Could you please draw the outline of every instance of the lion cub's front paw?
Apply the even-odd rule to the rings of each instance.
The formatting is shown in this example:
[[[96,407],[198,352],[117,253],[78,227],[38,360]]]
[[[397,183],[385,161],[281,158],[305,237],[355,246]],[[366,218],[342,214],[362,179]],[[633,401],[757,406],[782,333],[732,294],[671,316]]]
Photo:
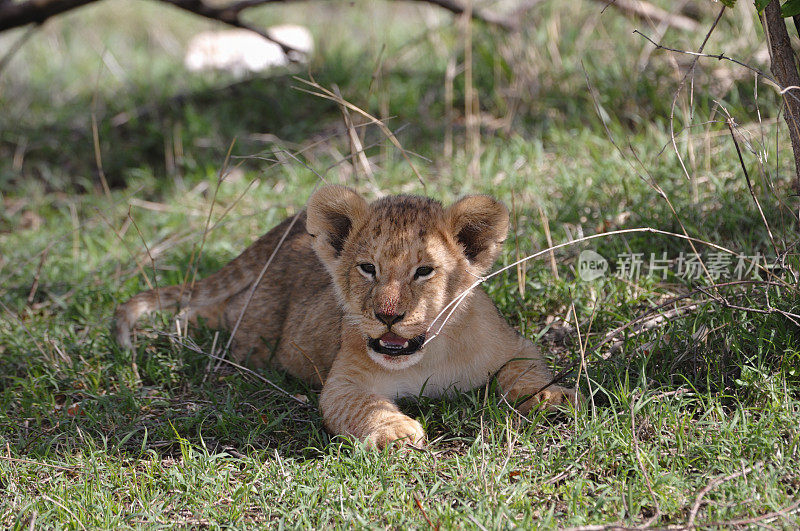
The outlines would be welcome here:
[[[544,409],[548,411],[553,411],[557,410],[559,406],[570,404],[575,408],[583,402],[583,398],[580,392],[574,389],[566,388],[558,386],[551,386],[533,396],[522,405],[521,410],[524,414],[534,409]]]
[[[405,415],[396,415],[383,420],[380,425],[367,435],[365,441],[369,446],[373,446],[379,448],[383,448],[393,443],[418,447],[423,446],[425,441],[425,432],[419,422]]]

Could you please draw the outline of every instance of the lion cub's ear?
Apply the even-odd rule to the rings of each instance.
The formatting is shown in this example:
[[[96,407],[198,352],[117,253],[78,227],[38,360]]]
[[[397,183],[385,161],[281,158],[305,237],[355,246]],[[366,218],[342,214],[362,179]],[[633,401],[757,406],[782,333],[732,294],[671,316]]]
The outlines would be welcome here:
[[[488,196],[477,195],[465,197],[449,207],[445,213],[447,221],[457,241],[463,246],[467,259],[482,271],[488,270],[496,259],[508,232],[509,216],[507,208],[500,202]]]
[[[356,192],[346,187],[334,185],[320,187],[310,198],[307,207],[307,230],[311,235],[316,237],[314,247],[321,259],[325,262],[337,259],[343,248],[346,239],[355,223],[364,217],[367,211],[367,202]]]

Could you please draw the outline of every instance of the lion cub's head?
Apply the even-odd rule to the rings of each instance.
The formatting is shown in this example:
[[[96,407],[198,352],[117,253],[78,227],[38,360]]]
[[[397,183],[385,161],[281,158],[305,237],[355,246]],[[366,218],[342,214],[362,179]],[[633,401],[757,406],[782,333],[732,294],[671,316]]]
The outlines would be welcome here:
[[[307,205],[307,231],[315,237],[314,250],[330,273],[347,322],[362,330],[370,358],[386,368],[399,369],[411,366],[422,358],[426,331],[444,307],[490,268],[499,252],[508,230],[508,211],[502,204],[487,196],[468,196],[445,209],[437,200],[416,196],[391,196],[369,203],[351,189],[339,186],[326,186],[314,193]]]

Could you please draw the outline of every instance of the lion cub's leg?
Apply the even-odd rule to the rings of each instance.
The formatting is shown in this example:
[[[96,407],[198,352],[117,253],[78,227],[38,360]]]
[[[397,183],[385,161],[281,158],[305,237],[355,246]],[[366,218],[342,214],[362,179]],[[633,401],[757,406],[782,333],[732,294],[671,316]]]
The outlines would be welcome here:
[[[365,348],[364,341],[356,339],[355,343],[344,341],[323,387],[320,398],[320,405],[324,423],[329,432],[335,435],[347,435],[358,439],[369,446],[383,448],[395,442],[402,444],[420,445],[424,443],[425,433],[420,423],[402,413],[391,398],[376,391],[374,367],[370,367],[371,362],[364,353],[359,352],[359,348]]]
[[[331,374],[323,389],[320,402],[325,425],[332,434],[348,435],[358,439],[372,447],[383,448],[395,442],[401,444],[422,445],[426,436],[420,423],[401,412],[389,398],[373,394]]]
[[[558,406],[568,403],[577,406],[582,400],[582,396],[576,390],[554,385],[547,385],[552,381],[553,375],[546,365],[538,350],[533,344],[526,340],[523,348],[520,354],[506,364],[498,374],[498,380],[504,397],[512,404],[519,399],[527,396],[531,398],[517,405],[517,409],[526,414],[536,407],[543,407],[548,410],[554,410]]]

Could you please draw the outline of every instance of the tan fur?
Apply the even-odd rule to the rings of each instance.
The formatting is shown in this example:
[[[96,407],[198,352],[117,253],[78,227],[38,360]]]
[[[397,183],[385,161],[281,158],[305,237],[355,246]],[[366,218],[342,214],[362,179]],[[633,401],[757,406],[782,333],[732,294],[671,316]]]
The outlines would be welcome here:
[[[262,267],[291,225],[291,229],[257,288],[232,343],[233,357],[259,367],[271,363],[322,389],[320,404],[325,424],[330,433],[350,435],[380,448],[396,440],[420,445],[426,437],[420,424],[402,413],[394,403],[400,397],[425,395],[433,397],[481,386],[494,374],[509,402],[528,395],[534,397],[518,406],[524,413],[540,402],[546,408],[581,400],[576,391],[553,385],[543,389],[553,378],[536,347],[508,326],[484,291],[476,288],[463,300],[437,336],[411,355],[391,356],[369,349],[368,340],[386,337],[387,331],[408,340],[437,330],[442,320],[431,326],[438,313],[492,266],[508,230],[508,213],[504,206],[488,196],[469,196],[446,208],[432,199],[413,196],[393,196],[369,203],[349,188],[327,185],[310,197],[307,212],[272,229],[221,270],[189,288],[181,285],[142,292],[118,308],[115,318],[118,342],[130,347],[130,330],[142,313],[177,306],[191,319],[204,318],[213,326],[231,330]],[[434,268],[431,276],[415,278],[415,271],[425,266]],[[374,277],[360,269],[359,264],[374,265]],[[387,327],[386,318],[397,321]]]

